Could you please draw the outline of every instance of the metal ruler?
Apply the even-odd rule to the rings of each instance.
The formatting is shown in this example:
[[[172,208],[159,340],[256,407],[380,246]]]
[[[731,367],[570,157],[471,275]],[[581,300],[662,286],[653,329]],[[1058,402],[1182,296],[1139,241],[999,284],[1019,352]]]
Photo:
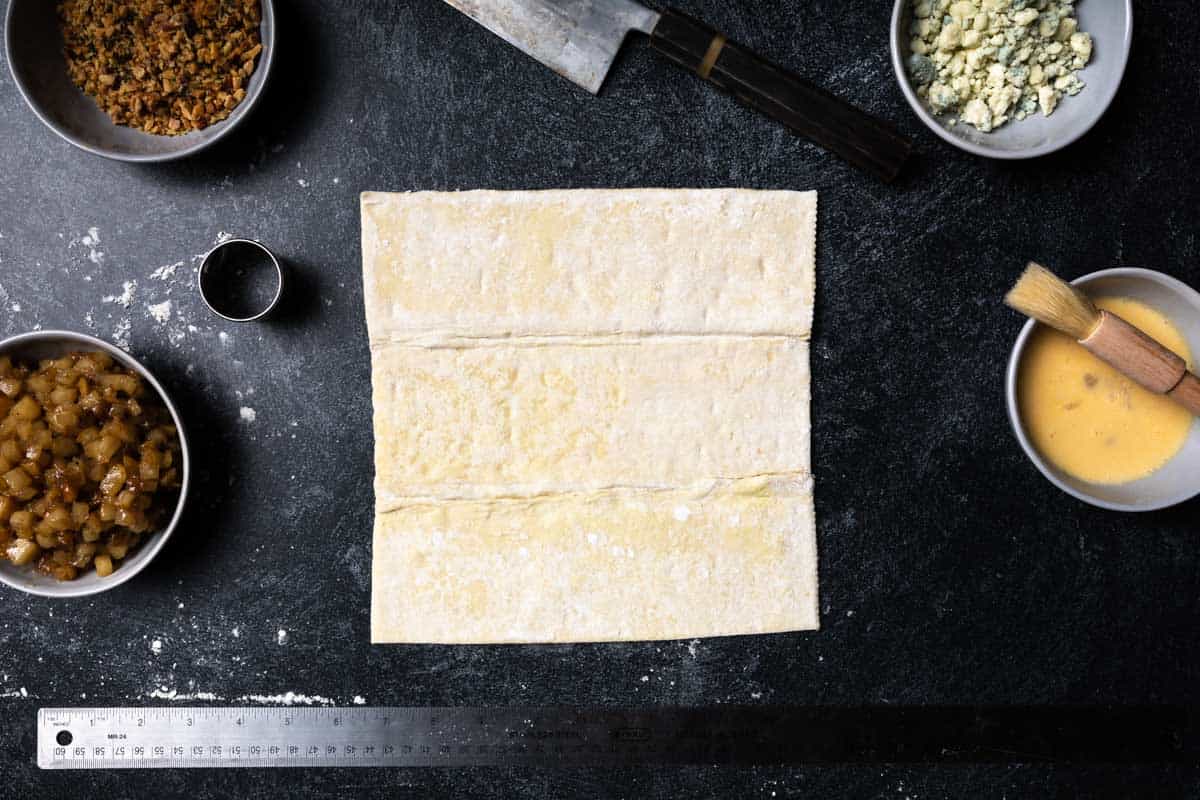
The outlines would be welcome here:
[[[37,764],[44,769],[303,767],[555,766],[677,764],[775,765],[810,763],[947,763],[986,762],[1193,763],[1200,760],[1199,715],[1192,709],[1173,707],[745,707],[717,706],[700,708],[586,709],[555,708],[181,707],[41,709],[37,721]]]

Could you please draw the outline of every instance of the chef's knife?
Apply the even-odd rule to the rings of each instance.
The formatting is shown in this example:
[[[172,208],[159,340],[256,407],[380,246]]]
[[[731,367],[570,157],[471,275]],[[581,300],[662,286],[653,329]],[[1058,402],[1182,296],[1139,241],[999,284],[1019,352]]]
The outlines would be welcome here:
[[[598,92],[628,32],[637,30],[649,35],[652,48],[742,101],[861,168],[889,182],[896,177],[911,150],[911,142],[891,126],[734,43],[714,29],[676,10],[657,12],[631,0],[446,0],[449,4],[542,63],[591,92]]]

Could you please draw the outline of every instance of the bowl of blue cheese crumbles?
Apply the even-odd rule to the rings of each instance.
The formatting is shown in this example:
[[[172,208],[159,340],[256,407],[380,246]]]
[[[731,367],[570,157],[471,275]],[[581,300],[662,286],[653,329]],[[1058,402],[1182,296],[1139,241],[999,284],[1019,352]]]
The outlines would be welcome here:
[[[1098,121],[1115,95],[1126,65],[1132,32],[1132,0],[896,0],[891,31],[892,60],[898,81],[915,113],[940,137],[969,152],[995,158],[1029,158],[1052,152],[1078,139]]]

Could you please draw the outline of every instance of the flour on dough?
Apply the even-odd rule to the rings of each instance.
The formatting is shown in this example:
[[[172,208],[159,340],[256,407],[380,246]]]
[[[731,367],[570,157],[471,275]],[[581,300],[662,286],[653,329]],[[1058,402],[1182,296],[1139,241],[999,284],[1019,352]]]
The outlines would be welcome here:
[[[491,337],[627,333],[776,334],[806,337],[811,329],[814,289],[816,194],[812,192],[721,190],[557,190],[537,192],[426,192],[406,194],[365,193],[362,198],[364,286],[371,342],[444,334]]]
[[[751,479],[725,483],[705,493],[614,491],[505,500],[414,503],[377,517],[372,628],[375,642],[484,643],[688,639],[726,633],[766,633],[818,627],[812,501],[809,481]]]
[[[814,293],[816,193],[734,190],[590,190],[584,191],[363,194],[364,295],[371,343],[376,445],[376,511],[372,599],[372,639],[376,642],[552,642],[671,639],[817,628],[817,580],[809,437],[809,339]]]
[[[375,369],[388,379],[376,382],[375,405],[378,424],[390,433],[376,441],[377,501],[384,511],[412,497],[484,497],[603,489],[607,487],[687,488],[698,482],[760,474],[806,474],[809,466],[807,415],[796,411],[809,405],[808,341],[785,337],[658,338],[615,346],[576,346],[384,347],[374,355]]]

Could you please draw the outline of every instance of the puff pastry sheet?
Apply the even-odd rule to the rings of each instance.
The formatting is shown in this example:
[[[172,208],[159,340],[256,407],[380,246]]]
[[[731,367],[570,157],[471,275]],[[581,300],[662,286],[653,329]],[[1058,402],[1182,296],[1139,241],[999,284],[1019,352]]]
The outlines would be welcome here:
[[[818,626],[816,557],[809,447],[809,347],[814,288],[816,193],[733,190],[594,190],[586,191],[363,194],[362,205],[365,300],[371,344],[376,448],[376,506],[372,590],[373,642],[463,643],[649,640],[811,629]]]

